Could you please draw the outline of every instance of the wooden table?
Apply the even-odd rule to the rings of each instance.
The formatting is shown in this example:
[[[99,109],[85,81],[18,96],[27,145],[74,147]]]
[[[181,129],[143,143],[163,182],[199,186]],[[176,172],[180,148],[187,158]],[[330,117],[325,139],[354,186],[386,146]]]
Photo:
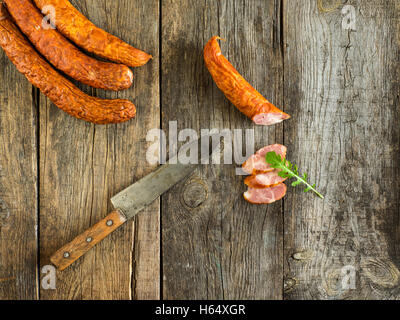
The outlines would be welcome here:
[[[400,3],[396,0],[363,1],[359,0],[342,1],[351,6],[343,8],[343,4],[324,0],[76,0],[72,3],[96,24],[153,55],[151,63],[135,70],[134,86],[125,92],[111,93],[80,86],[88,94],[106,98],[129,98],[138,106],[137,118],[125,124],[97,126],[74,119],[55,107],[20,75],[1,50],[0,60],[0,299],[365,299],[400,299],[400,155],[399,55],[400,35]],[[327,198],[323,200],[291,187],[285,199],[269,206],[256,206],[245,202],[241,195],[245,188],[233,165],[209,165],[201,168],[67,270],[57,274],[56,290],[46,290],[41,286],[42,271],[54,251],[107,214],[111,210],[110,197],[156,168],[146,162],[146,150],[152,142],[146,141],[146,133],[153,128],[168,130],[169,121],[177,121],[178,129],[192,128],[198,132],[203,128],[255,129],[256,148],[273,143],[284,143],[289,149],[288,157],[305,170]],[[204,65],[201,51],[209,38],[217,33],[228,40],[221,44],[224,54],[255,87],[276,105],[292,115],[292,119],[272,127],[256,127],[230,104],[216,87]],[[347,274],[351,281],[341,285]],[[351,30],[354,17],[355,30]]]

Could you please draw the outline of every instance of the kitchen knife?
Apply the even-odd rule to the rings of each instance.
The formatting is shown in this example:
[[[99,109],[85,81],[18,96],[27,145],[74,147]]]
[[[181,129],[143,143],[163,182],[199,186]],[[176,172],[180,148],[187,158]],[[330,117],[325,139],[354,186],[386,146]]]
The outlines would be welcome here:
[[[202,163],[205,158],[209,159],[213,152],[219,148],[219,135],[212,135],[208,136],[204,136],[200,139],[189,143],[180,150],[179,154],[186,154],[188,150],[195,145],[200,146],[198,154],[199,164],[180,164],[178,155],[173,158],[166,164],[161,166],[156,170],[113,197],[111,201],[115,209],[105,218],[84,232],[69,243],[57,251],[50,259],[53,264],[60,270],[64,270],[128,220],[134,217],[147,206],[172,187],[191,173]],[[213,143],[210,149],[209,142],[211,136]],[[208,139],[208,143],[202,143],[204,138]],[[214,137],[218,137],[218,141],[215,141]]]

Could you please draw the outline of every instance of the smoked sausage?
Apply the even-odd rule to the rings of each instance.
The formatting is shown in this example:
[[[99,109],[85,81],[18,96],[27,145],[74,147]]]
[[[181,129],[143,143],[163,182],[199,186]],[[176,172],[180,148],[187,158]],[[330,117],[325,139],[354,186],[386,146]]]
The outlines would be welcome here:
[[[87,121],[98,124],[117,123],[126,121],[134,117],[136,112],[135,106],[129,100],[106,100],[89,96],[84,93],[57,72],[38,54],[32,46],[25,38],[13,22],[4,6],[0,4],[0,45],[4,50],[7,55],[21,73],[55,104],[61,109],[75,117]]]
[[[245,200],[253,204],[270,204],[279,200],[283,198],[286,194],[287,189],[286,184],[282,183],[275,186],[268,188],[249,188],[247,192],[244,193]]]
[[[146,64],[152,57],[152,56],[140,50],[135,48],[118,38],[97,27],[83,15],[67,0],[34,0],[37,6],[42,10],[46,6],[50,6],[54,8],[55,18],[55,25],[60,32],[80,47],[88,51],[106,59],[124,64],[131,67],[137,67]]]
[[[248,186],[252,188],[265,188],[277,185],[285,181],[288,178],[283,178],[278,175],[279,170],[276,170],[265,173],[263,173],[249,176],[245,179],[244,183]]]
[[[265,157],[268,152],[275,152],[283,158],[286,158],[287,149],[285,146],[278,144],[273,144],[275,145],[270,145],[263,148],[259,150],[247,160],[243,163],[242,168],[244,172],[251,175],[252,174],[264,173],[269,172],[274,170],[266,161]]]
[[[116,91],[128,88],[132,85],[133,77],[132,71],[125,65],[107,62],[103,62],[90,57],[82,52],[71,43],[56,29],[48,28],[43,28],[43,16],[30,0],[4,0],[7,6],[9,12],[22,32],[27,36],[37,49],[52,65],[74,79],[90,86],[103,89]]]
[[[220,47],[217,40],[222,39],[215,35],[206,45],[204,49],[204,58],[206,66],[210,72],[217,86],[225,95],[240,111],[259,125],[272,125],[280,122],[286,119],[290,118],[290,116],[277,108],[265,98],[245,80],[226,58],[222,55]]]

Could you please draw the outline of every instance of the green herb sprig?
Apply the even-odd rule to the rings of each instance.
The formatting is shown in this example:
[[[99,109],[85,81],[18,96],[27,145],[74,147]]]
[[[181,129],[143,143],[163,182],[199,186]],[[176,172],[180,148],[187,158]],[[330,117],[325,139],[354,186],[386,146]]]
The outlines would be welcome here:
[[[295,187],[301,184],[305,184],[307,186],[304,192],[312,191],[318,195],[322,200],[325,197],[316,190],[316,185],[314,184],[311,185],[308,181],[308,177],[306,173],[302,175],[299,174],[297,165],[292,164],[291,162],[283,158],[275,152],[273,151],[266,154],[266,161],[271,167],[275,169],[279,169],[278,175],[283,178],[296,178],[296,181],[292,182],[291,186]]]

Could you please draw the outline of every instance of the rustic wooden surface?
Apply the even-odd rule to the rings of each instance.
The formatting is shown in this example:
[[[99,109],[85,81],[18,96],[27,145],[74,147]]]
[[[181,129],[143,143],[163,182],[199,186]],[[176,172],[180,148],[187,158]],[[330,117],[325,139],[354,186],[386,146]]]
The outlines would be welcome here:
[[[121,93],[111,93],[79,86],[86,92],[96,96],[129,98],[137,105],[137,119],[122,125],[96,126],[72,118],[56,108],[19,74],[1,51],[0,98],[0,299],[363,299],[400,299],[400,226],[399,222],[400,162],[399,152],[400,136],[399,81],[400,6],[396,0],[361,1],[311,0],[117,0],[74,0],[73,4],[99,26],[152,54],[154,58],[148,65],[134,70],[134,87]],[[145,159],[147,132],[153,128],[169,129],[170,121],[177,121],[178,128],[254,129],[256,149],[272,142],[288,145],[288,157],[306,171],[326,196],[325,201],[291,187],[285,200],[269,206],[252,206],[242,199],[243,178],[235,175],[235,165],[205,165],[100,244],[70,268],[57,274],[56,290],[46,290],[41,286],[42,270],[56,250],[112,211],[110,197],[154,169]],[[216,87],[203,63],[202,48],[209,38],[217,34],[228,40],[221,43],[222,51],[238,70],[266,97],[292,115],[292,119],[274,127],[255,127],[228,102]],[[342,27],[344,3],[355,7],[356,31],[347,30]],[[342,285],[343,273],[354,268],[355,288],[348,289]]]
[[[289,193],[284,203],[285,257],[285,299],[381,299],[400,298],[399,283],[400,278],[399,223],[400,113],[399,102],[399,44],[396,32],[399,21],[400,7],[398,1],[346,1],[356,8],[356,31],[342,29],[341,7],[328,13],[320,10],[314,1],[288,1],[284,5],[285,55],[285,106],[294,119],[285,125],[285,140],[292,158],[312,176],[326,196],[324,201],[298,191]],[[342,267],[355,267],[356,282],[353,290],[342,286]],[[333,8],[331,4],[323,6]]]
[[[160,117],[159,101],[158,32],[159,18],[158,1],[134,1],[128,0],[115,2],[111,0],[91,1],[73,1],[82,12],[96,24],[129,42],[153,54],[156,58],[147,65],[134,70],[134,85],[131,89],[118,93],[113,93],[84,88],[86,92],[101,97],[113,98],[117,97],[131,99],[137,107],[137,119],[120,125],[95,126],[72,118],[60,111],[52,105],[41,95],[40,104],[40,187],[40,247],[41,266],[48,264],[50,256],[60,247],[106,216],[112,208],[109,198],[154,169],[146,163],[143,151],[147,149],[146,134],[149,129],[159,127]],[[159,206],[156,202],[147,210],[133,222],[128,223],[97,246],[70,268],[57,274],[57,290],[41,290],[41,299],[104,299],[159,298]]]
[[[38,214],[38,193],[37,182],[38,178],[37,159],[37,112],[36,95],[32,91],[32,87],[8,60],[2,51],[0,57],[1,70],[0,75],[0,181],[0,298],[5,299],[37,299],[39,290],[37,285],[38,277],[38,241],[37,236]]]
[[[242,194],[245,190],[242,177],[235,176],[235,165],[214,165],[200,169],[185,182],[181,183],[163,197],[162,208],[163,299],[231,299],[235,298],[252,299],[282,299],[282,262],[283,244],[282,221],[282,203],[258,207],[244,201]],[[203,61],[203,47],[212,36],[218,34],[227,39],[227,43],[222,43],[222,50],[237,68],[277,105],[282,105],[282,56],[280,50],[280,1],[251,0],[240,5],[235,1],[164,1],[162,11],[162,92],[163,128],[168,128],[168,122],[178,119],[178,129],[192,128],[198,131],[203,128],[234,129],[254,128],[253,124],[233,107],[215,85]],[[283,141],[281,125],[255,128],[256,146]]]

